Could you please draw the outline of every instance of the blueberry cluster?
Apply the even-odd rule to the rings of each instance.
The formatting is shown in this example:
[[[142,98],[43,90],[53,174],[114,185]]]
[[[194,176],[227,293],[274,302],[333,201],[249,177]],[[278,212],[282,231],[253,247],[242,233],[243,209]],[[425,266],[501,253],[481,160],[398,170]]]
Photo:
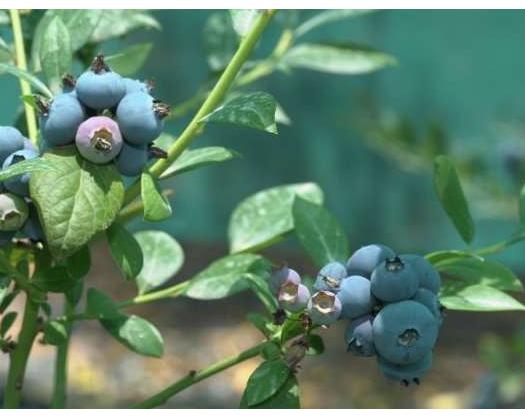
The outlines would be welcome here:
[[[313,324],[327,326],[342,318],[349,321],[345,334],[348,351],[357,356],[366,357],[377,356],[380,369],[384,375],[407,386],[411,383],[419,384],[420,380],[429,370],[432,360],[432,350],[436,342],[442,321],[442,310],[437,296],[441,285],[440,275],[425,258],[417,255],[396,255],[393,250],[384,245],[372,244],[359,249],[348,259],[347,263],[332,262],[323,267],[317,275],[312,292],[302,283],[298,273],[287,267],[280,269],[271,277],[270,286],[283,309],[294,312],[306,309]]]
[[[31,239],[37,241],[42,240],[43,234],[35,207],[29,198],[29,174],[24,174],[7,179],[0,183],[0,247],[9,243],[18,232]],[[0,160],[3,170],[16,163],[38,157],[38,153],[33,144],[20,133],[16,128],[7,126],[0,126]]]
[[[74,142],[80,154],[87,160],[97,164],[103,164],[114,161],[119,172],[126,176],[136,176],[141,173],[150,157],[165,157],[165,153],[151,145],[159,137],[163,128],[163,120],[170,112],[169,106],[160,102],[150,95],[151,87],[148,83],[122,77],[110,69],[102,55],[98,55],[94,60],[89,70],[85,72],[76,80],[70,76],[64,78],[64,91],[48,102],[40,98],[37,103],[41,114],[40,121],[41,133],[47,147],[54,147],[68,145]]]

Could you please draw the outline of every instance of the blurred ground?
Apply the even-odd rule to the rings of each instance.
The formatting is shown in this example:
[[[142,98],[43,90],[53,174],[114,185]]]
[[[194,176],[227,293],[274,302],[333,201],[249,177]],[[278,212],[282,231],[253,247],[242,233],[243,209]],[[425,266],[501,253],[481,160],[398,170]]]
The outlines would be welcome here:
[[[198,369],[256,344],[261,336],[244,318],[248,311],[261,309],[258,302],[248,292],[226,300],[206,302],[185,299],[169,300],[134,308],[136,313],[145,317],[159,327],[165,339],[165,357],[159,360],[142,357],[130,352],[114,340],[95,322],[78,322],[73,336],[69,366],[70,378],[69,408],[126,407],[151,395],[194,369]],[[359,359],[346,354],[343,340],[344,324],[339,324],[322,333],[326,344],[326,352],[320,356],[307,358],[299,375],[302,404],[305,408],[439,408],[467,407],[472,406],[476,382],[486,376],[486,370],[477,357],[479,339],[489,331],[501,336],[510,336],[524,318],[518,312],[485,314],[448,312],[435,355],[435,361],[431,372],[420,387],[405,388],[386,380],[379,372],[374,359]],[[172,408],[233,408],[237,406],[247,379],[260,360],[252,359],[183,392],[165,406]],[[39,344],[34,347],[26,384],[27,406],[45,407],[50,399],[50,388],[54,351],[52,347]],[[121,278],[105,248],[97,244],[92,250],[94,268],[87,281],[87,286],[95,286],[110,292],[117,300],[133,296],[134,289]],[[183,242],[187,257],[186,265],[177,280],[183,280],[217,257],[225,253],[226,249]],[[286,259],[301,272],[315,273],[313,267],[293,253],[284,255],[275,253],[268,255],[274,260]],[[4,383],[7,364],[5,354],[0,362],[0,388]],[[53,306],[56,314],[61,312],[56,298]],[[524,407],[525,394],[517,405]]]

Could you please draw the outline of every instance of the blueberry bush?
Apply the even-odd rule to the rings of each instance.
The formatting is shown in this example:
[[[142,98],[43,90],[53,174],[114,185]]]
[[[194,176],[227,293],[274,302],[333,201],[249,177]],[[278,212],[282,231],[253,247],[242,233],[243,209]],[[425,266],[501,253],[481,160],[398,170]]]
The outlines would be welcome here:
[[[1,191],[0,196],[0,347],[9,366],[3,401],[6,408],[17,408],[30,388],[24,385],[24,375],[33,344],[55,345],[54,389],[50,407],[66,407],[68,344],[76,322],[93,321],[131,351],[147,357],[163,357],[164,345],[161,332],[146,319],[126,313],[130,307],[175,298],[206,300],[222,299],[241,292],[255,293],[265,310],[246,314],[248,319],[261,333],[260,344],[188,374],[134,407],[155,408],[189,387],[250,358],[261,357],[261,363],[249,378],[239,406],[247,408],[300,408],[298,369],[305,356],[319,356],[324,352],[323,329],[339,321],[348,322],[340,348],[358,357],[375,357],[384,377],[408,386],[422,383],[432,364],[432,352],[444,322],[444,310],[492,311],[525,310],[517,295],[524,290],[521,281],[506,267],[488,257],[525,238],[522,227],[508,239],[478,250],[470,247],[476,228],[452,157],[441,155],[434,157],[434,180],[437,199],[467,245],[465,249],[439,250],[426,255],[400,254],[383,244],[365,244],[351,253],[345,231],[323,203],[323,192],[316,183],[286,184],[267,189],[243,199],[231,215],[228,231],[229,253],[209,265],[193,277],[169,286],[164,285],[180,270],[185,256],[177,240],[162,230],[128,231],[127,224],[138,216],[153,224],[173,216],[165,180],[207,165],[226,162],[239,154],[220,145],[200,148],[193,145],[208,124],[230,124],[277,134],[279,125],[288,119],[273,95],[254,89],[257,81],[275,72],[289,73],[301,69],[357,76],[397,64],[393,56],[356,44],[303,43],[303,35],[339,19],[354,18],[370,11],[323,11],[302,22],[294,11],[233,10],[212,14],[204,29],[210,78],[188,101],[170,107],[150,82],[132,78],[147,58],[151,44],[135,44],[114,55],[103,55],[102,43],[141,29],[160,27],[157,21],[145,11],[119,10],[64,10],[30,11],[0,11],[0,73],[20,84],[23,111],[13,126],[0,126]],[[122,273],[123,286],[136,289],[136,297],[120,302],[83,280],[91,269],[90,246],[94,240],[107,240],[112,257]],[[279,261],[270,260],[260,252],[292,234],[320,271],[300,273]],[[270,23],[281,31],[273,50],[265,58],[255,59],[252,54]],[[175,135],[165,132],[164,121],[194,115]],[[48,301],[50,293],[62,295],[63,313],[55,313]],[[17,313],[11,304],[18,296],[24,296],[24,313]],[[23,319],[17,334],[12,327],[17,317]]]

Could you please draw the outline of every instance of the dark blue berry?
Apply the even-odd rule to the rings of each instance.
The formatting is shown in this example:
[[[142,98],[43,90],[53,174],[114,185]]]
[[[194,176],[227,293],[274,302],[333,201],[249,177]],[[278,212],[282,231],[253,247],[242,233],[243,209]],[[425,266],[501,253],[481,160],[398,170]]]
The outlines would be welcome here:
[[[342,279],[339,291],[336,295],[341,302],[342,306],[341,316],[347,318],[354,318],[362,316],[371,312],[373,308],[377,303],[375,297],[371,294],[370,287],[370,281],[364,277],[355,275]]]
[[[52,147],[66,145],[72,143],[75,139],[76,132],[79,126],[87,117],[86,112],[84,107],[72,93],[63,93],[56,96],[49,105],[40,118],[40,124],[42,136],[47,145]]]
[[[401,365],[391,362],[381,357],[378,358],[379,367],[382,373],[388,378],[401,383],[406,386],[412,383],[419,385],[420,381],[424,377],[431,367],[432,363],[432,352],[430,351],[421,359],[413,363]]]
[[[349,275],[361,275],[369,279],[375,267],[387,259],[395,257],[394,251],[385,245],[377,244],[372,244],[359,248],[349,259],[346,266]]]
[[[149,152],[147,146],[137,146],[124,142],[121,150],[115,162],[117,168],[122,175],[132,177],[140,175],[147,164]]]
[[[16,151],[24,148],[24,138],[22,134],[16,128],[8,126],[0,126],[0,163],[4,162],[7,157]]]
[[[345,338],[347,345],[347,350],[355,355],[365,357],[370,357],[376,355],[376,351],[374,345],[372,320],[373,322],[373,317],[369,315],[366,315],[350,321],[346,329]]]
[[[435,294],[438,294],[441,286],[441,279],[439,274],[432,264],[423,257],[418,255],[412,254],[407,255],[400,255],[401,259],[406,261],[410,263],[416,272],[419,277],[420,283],[420,287],[425,288],[431,291]]]
[[[377,266],[374,270],[371,277],[371,291],[380,301],[389,302],[399,301],[412,298],[419,287],[419,278],[412,266],[410,262],[406,262],[402,258],[397,257],[393,259],[388,259]]]
[[[19,176],[12,177],[4,181],[4,185],[6,189],[12,192],[22,196],[29,196],[29,183],[30,175],[31,174],[27,173]],[[8,156],[3,163],[2,168],[5,169],[10,166],[17,163],[27,160],[33,159],[39,157],[38,153],[30,149],[22,149],[15,152]]]
[[[434,316],[437,320],[440,325],[442,324],[443,318],[441,310],[441,306],[439,302],[438,297],[431,291],[425,288],[420,288],[416,293],[412,299],[424,305]]]
[[[30,239],[34,241],[43,241],[45,237],[44,234],[41,223],[39,219],[37,210],[34,204],[29,204],[29,215],[25,223],[22,228],[22,234]]]
[[[316,280],[314,284],[314,289],[317,291],[330,291],[335,293],[339,290],[340,282],[347,276],[347,272],[345,267],[342,263],[336,262],[331,262],[324,266],[320,271],[317,276]]]

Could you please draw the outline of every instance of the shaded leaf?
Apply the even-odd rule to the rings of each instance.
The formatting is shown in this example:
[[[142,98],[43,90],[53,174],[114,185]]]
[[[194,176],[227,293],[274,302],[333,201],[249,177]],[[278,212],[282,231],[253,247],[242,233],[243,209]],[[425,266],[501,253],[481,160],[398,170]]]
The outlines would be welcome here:
[[[103,292],[95,288],[90,288],[87,293],[86,304],[86,313],[90,315],[99,319],[110,319],[122,316],[119,310],[117,303],[109,296]]]
[[[53,98],[53,93],[49,89],[42,81],[32,74],[9,64],[0,63],[0,73],[5,72],[10,74],[18,78],[26,81],[39,92],[48,98]]]
[[[238,36],[233,27],[231,18],[227,13],[221,12],[211,14],[205,24],[203,31],[203,44],[209,67],[214,71],[219,71],[224,69],[230,61],[237,49],[239,41]]]
[[[249,378],[246,386],[244,398],[248,406],[254,406],[266,400],[278,392],[281,387],[285,384],[290,374],[290,370],[283,359],[278,359],[277,360],[265,361],[253,372]]]
[[[233,27],[239,36],[243,37],[248,34],[250,30],[260,14],[260,10],[254,9],[244,9],[240,10],[230,10],[230,14],[232,21]]]
[[[325,352],[325,348],[324,342],[321,336],[314,334],[310,334],[306,337],[309,347],[306,353],[309,355],[319,355]]]
[[[34,159],[24,160],[10,166],[5,169],[0,171],[0,182],[11,178],[17,176],[27,173],[33,173],[39,171],[53,171],[57,169],[43,158],[36,158]]]
[[[49,22],[43,33],[40,51],[40,60],[44,74],[52,87],[56,90],[59,88],[63,75],[69,72],[72,64],[72,53],[70,36],[67,28],[59,16],[55,16]]]
[[[158,183],[149,172],[143,172],[141,178],[141,194],[144,207],[144,219],[152,222],[165,220],[171,216],[172,210],[169,202],[166,197],[163,196],[160,190]]]
[[[3,315],[1,320],[0,327],[0,337],[5,337],[7,333],[11,327],[14,323],[17,317],[17,312],[10,312],[4,315]]]
[[[136,278],[143,268],[143,256],[141,247],[133,235],[123,226],[118,223],[113,223],[106,231],[106,235],[108,242],[111,255],[126,279]]]
[[[88,275],[91,265],[91,256],[89,246],[84,246],[78,251],[66,259],[64,263],[68,273],[72,278],[77,279],[81,279]]]
[[[128,9],[104,9],[101,19],[90,37],[90,42],[97,43],[122,36],[138,29],[160,29],[160,23],[150,14],[144,11]]]
[[[327,10],[319,13],[308,19],[296,28],[294,32],[294,36],[296,39],[300,37],[314,29],[323,25],[341,20],[352,17],[359,17],[373,12],[373,10],[357,9],[347,9],[343,10],[339,9],[337,10]]]
[[[290,374],[284,385],[271,397],[261,403],[251,407],[251,408],[264,409],[300,409],[299,390],[299,386],[296,378],[294,374]],[[246,392],[245,392],[241,401],[240,406],[242,408],[248,408],[248,406],[245,398]]]
[[[0,277],[0,306],[7,295],[9,291],[9,287],[11,282],[10,278],[3,276],[5,277]]]
[[[63,322],[55,321],[50,321],[45,325],[44,330],[43,338],[44,342],[48,344],[57,346],[62,344],[66,342],[68,334],[66,327]]]
[[[167,178],[173,176],[205,166],[222,162],[232,159],[239,156],[237,152],[222,147],[213,146],[209,147],[205,147],[191,150],[187,150],[162,174],[161,179]]]
[[[122,50],[118,53],[114,55],[108,56],[105,58],[106,62],[111,68],[114,71],[123,76],[129,76],[135,74],[142,68],[148,57],[154,44],[148,43],[137,44],[132,45]]]

